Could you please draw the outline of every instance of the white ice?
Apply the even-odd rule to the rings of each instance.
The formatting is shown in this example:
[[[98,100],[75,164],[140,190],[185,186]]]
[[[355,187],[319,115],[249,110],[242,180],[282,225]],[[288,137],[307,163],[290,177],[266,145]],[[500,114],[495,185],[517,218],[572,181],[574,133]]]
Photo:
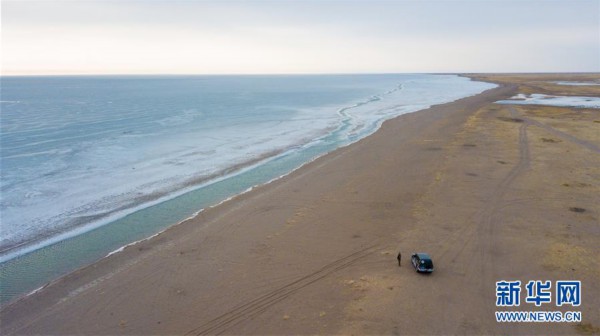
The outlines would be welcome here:
[[[556,96],[540,94],[532,94],[528,96],[523,94],[519,94],[509,99],[498,101],[495,103],[504,104],[513,104],[536,105],[543,105],[563,107],[590,108],[600,108],[600,97],[572,96]]]
[[[14,169],[4,169],[0,185],[3,191],[2,208],[2,234],[0,248],[29,241],[42,235],[48,237],[63,234],[67,228],[73,235],[85,231],[82,227],[71,228],[69,222],[74,219],[88,218],[101,224],[94,216],[112,213],[101,221],[113,220],[143,206],[148,206],[189,189],[194,181],[217,176],[233,166],[242,165],[283,152],[302,148],[347,125],[347,131],[340,133],[340,146],[354,141],[374,132],[386,119],[479,93],[495,86],[489,83],[473,82],[466,78],[448,75],[439,76],[417,75],[405,80],[400,80],[396,88],[387,88],[377,95],[351,101],[345,106],[323,106],[306,110],[292,105],[294,115],[279,118],[274,114],[258,121],[248,122],[241,119],[209,127],[191,121],[203,117],[204,112],[194,108],[182,109],[168,117],[148,121],[148,132],[129,132],[127,127],[138,123],[135,115],[145,112],[132,110],[130,115],[120,115],[121,120],[109,119],[116,127],[110,130],[93,128],[94,123],[106,122],[102,114],[90,115],[85,128],[80,129],[68,138],[57,139],[51,135],[60,130],[42,115],[20,120],[13,126],[4,124],[5,135],[14,134],[12,143],[4,143],[5,149],[12,149],[3,159],[28,159],[27,164]],[[86,137],[93,132],[97,132],[92,141],[74,141],[79,137]],[[43,151],[26,150],[27,146],[38,146],[42,142]],[[73,115],[69,122],[79,122],[83,116]],[[28,135],[31,130],[38,132],[40,137]],[[20,133],[29,141],[21,141]],[[59,144],[58,140],[66,141],[65,145]],[[179,131],[173,132],[173,125]]]
[[[599,86],[600,84],[600,82],[592,81],[555,81],[557,82],[552,82],[559,85],[574,86]]]

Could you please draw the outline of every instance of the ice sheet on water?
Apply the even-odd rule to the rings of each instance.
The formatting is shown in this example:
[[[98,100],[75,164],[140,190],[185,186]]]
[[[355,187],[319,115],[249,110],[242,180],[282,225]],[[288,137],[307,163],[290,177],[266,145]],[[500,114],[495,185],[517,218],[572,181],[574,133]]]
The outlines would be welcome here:
[[[556,96],[541,94],[532,94],[528,96],[523,94],[519,94],[509,99],[498,101],[495,103],[506,104],[516,104],[539,105],[543,105],[565,107],[590,108],[600,108],[600,97],[570,96]]]
[[[596,86],[600,85],[600,81],[555,81],[557,82],[552,82],[559,85],[574,86]]]
[[[385,119],[478,93],[494,86],[455,76],[411,75],[379,75],[329,76],[201,76],[179,77],[56,77],[3,79],[3,97],[19,104],[3,104],[1,119],[2,161],[1,188],[2,234],[0,250],[42,238],[55,237],[66,230],[74,232],[91,223],[97,223],[156,201],[209,179],[230,173],[233,169],[289,150],[299,150],[328,137],[341,146],[372,133]]]

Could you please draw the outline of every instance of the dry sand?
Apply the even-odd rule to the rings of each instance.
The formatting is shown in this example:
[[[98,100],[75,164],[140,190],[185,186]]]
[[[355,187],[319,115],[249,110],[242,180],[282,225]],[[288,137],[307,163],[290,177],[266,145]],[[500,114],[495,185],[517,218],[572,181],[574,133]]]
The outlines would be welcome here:
[[[477,76],[482,79],[505,83],[500,87],[475,96],[387,121],[375,135],[318,159],[286,177],[231,200],[153,238],[67,276],[37,293],[1,309],[2,334],[453,334],[570,334],[599,332],[600,322],[600,207],[600,112],[596,110],[499,105],[491,103],[537,86],[552,94],[554,85],[543,83],[549,76]],[[504,324],[495,322],[495,282],[503,279],[534,280],[581,280],[583,324],[530,323]],[[409,261],[411,252],[430,252],[437,270],[429,276],[416,274]],[[403,267],[398,267],[396,253],[402,251]],[[520,310],[536,310],[530,303]]]

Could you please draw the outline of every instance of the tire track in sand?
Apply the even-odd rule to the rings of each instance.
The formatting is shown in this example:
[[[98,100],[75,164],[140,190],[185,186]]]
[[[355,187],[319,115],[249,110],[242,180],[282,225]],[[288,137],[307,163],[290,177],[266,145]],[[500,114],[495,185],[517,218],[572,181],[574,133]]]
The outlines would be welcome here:
[[[523,121],[519,128],[517,141],[518,149],[518,162],[512,168],[492,190],[484,206],[473,214],[470,223],[453,234],[441,255],[442,258],[447,257],[453,264],[459,260],[464,259],[464,255],[468,253],[471,266],[461,268],[462,263],[455,265],[464,272],[457,271],[466,276],[465,281],[477,287],[476,291],[481,295],[484,304],[478,305],[480,309],[488,311],[493,317],[493,313],[486,303],[493,299],[491,288],[496,280],[494,271],[495,253],[498,238],[495,232],[497,226],[501,224],[498,214],[505,206],[504,197],[515,180],[530,167],[531,161],[527,129],[532,124],[527,121]],[[471,317],[467,313],[457,325],[452,322],[446,327],[455,328],[453,333],[463,333],[473,327]],[[493,330],[485,329],[487,324],[482,324],[479,333],[492,333]],[[461,287],[463,282],[454,284]]]
[[[569,134],[558,130],[552,127],[540,122],[521,115],[517,112],[513,106],[509,106],[510,111],[512,116],[520,118],[531,124],[543,129],[554,135],[578,145],[581,146],[598,154],[600,154],[600,148],[594,144],[584,140],[578,138]]]
[[[374,253],[378,244],[375,244],[357,251],[324,266],[316,271],[309,274],[297,280],[248,302],[240,305],[211,320],[192,330],[188,331],[185,335],[204,335],[209,334],[216,335],[225,333],[228,329],[260,314],[272,306],[288,297],[298,291],[336,272],[352,265],[358,261]]]
[[[494,227],[500,224],[498,220],[495,216],[498,211],[504,207],[502,200],[510,186],[519,175],[529,168],[531,160],[530,156],[529,145],[527,134],[527,128],[532,124],[526,119],[519,128],[519,138],[518,142],[519,152],[519,161],[500,183],[493,192],[490,200],[482,212],[481,230],[480,251],[484,262],[481,264],[482,274],[487,275],[481,279],[486,281],[491,275],[487,266],[493,266],[493,253],[489,250],[495,248],[496,240],[496,235],[494,235]]]
[[[519,151],[519,161],[503,179],[493,191],[490,198],[485,207],[476,216],[481,219],[475,222],[480,223],[477,230],[477,238],[476,247],[479,251],[479,272],[471,272],[468,276],[472,279],[477,279],[479,284],[479,291],[486,302],[493,299],[490,288],[498,279],[495,278],[495,252],[498,241],[498,235],[495,233],[497,225],[502,225],[497,214],[504,206],[502,201],[504,196],[515,179],[530,167],[531,160],[527,133],[527,129],[531,124],[528,120],[524,120],[519,129],[518,147]],[[464,332],[461,328],[468,327],[469,317],[467,316],[460,325],[458,332]],[[493,316],[493,309],[489,305],[485,305],[481,308],[487,311],[489,316]],[[485,333],[490,333],[492,330],[486,330]]]
[[[451,259],[454,264],[468,246],[470,241],[476,237],[476,233],[480,234],[485,233],[486,238],[490,233],[481,231],[482,227],[489,229],[495,222],[493,218],[496,212],[505,205],[501,202],[504,195],[514,180],[524,171],[529,168],[530,162],[529,144],[527,134],[527,127],[531,125],[528,121],[524,121],[519,130],[518,146],[519,152],[519,161],[500,182],[493,190],[484,208],[476,212],[472,217],[473,218],[472,225],[467,225],[455,232],[450,240],[456,243],[460,242],[461,246]],[[440,254],[444,255],[452,249],[450,246]]]

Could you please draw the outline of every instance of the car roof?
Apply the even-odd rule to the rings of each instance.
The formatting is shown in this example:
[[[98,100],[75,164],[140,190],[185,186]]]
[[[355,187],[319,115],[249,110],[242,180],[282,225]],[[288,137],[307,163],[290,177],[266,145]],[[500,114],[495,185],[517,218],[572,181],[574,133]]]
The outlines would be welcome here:
[[[431,257],[426,253],[416,253],[417,256],[421,259],[431,259]]]

